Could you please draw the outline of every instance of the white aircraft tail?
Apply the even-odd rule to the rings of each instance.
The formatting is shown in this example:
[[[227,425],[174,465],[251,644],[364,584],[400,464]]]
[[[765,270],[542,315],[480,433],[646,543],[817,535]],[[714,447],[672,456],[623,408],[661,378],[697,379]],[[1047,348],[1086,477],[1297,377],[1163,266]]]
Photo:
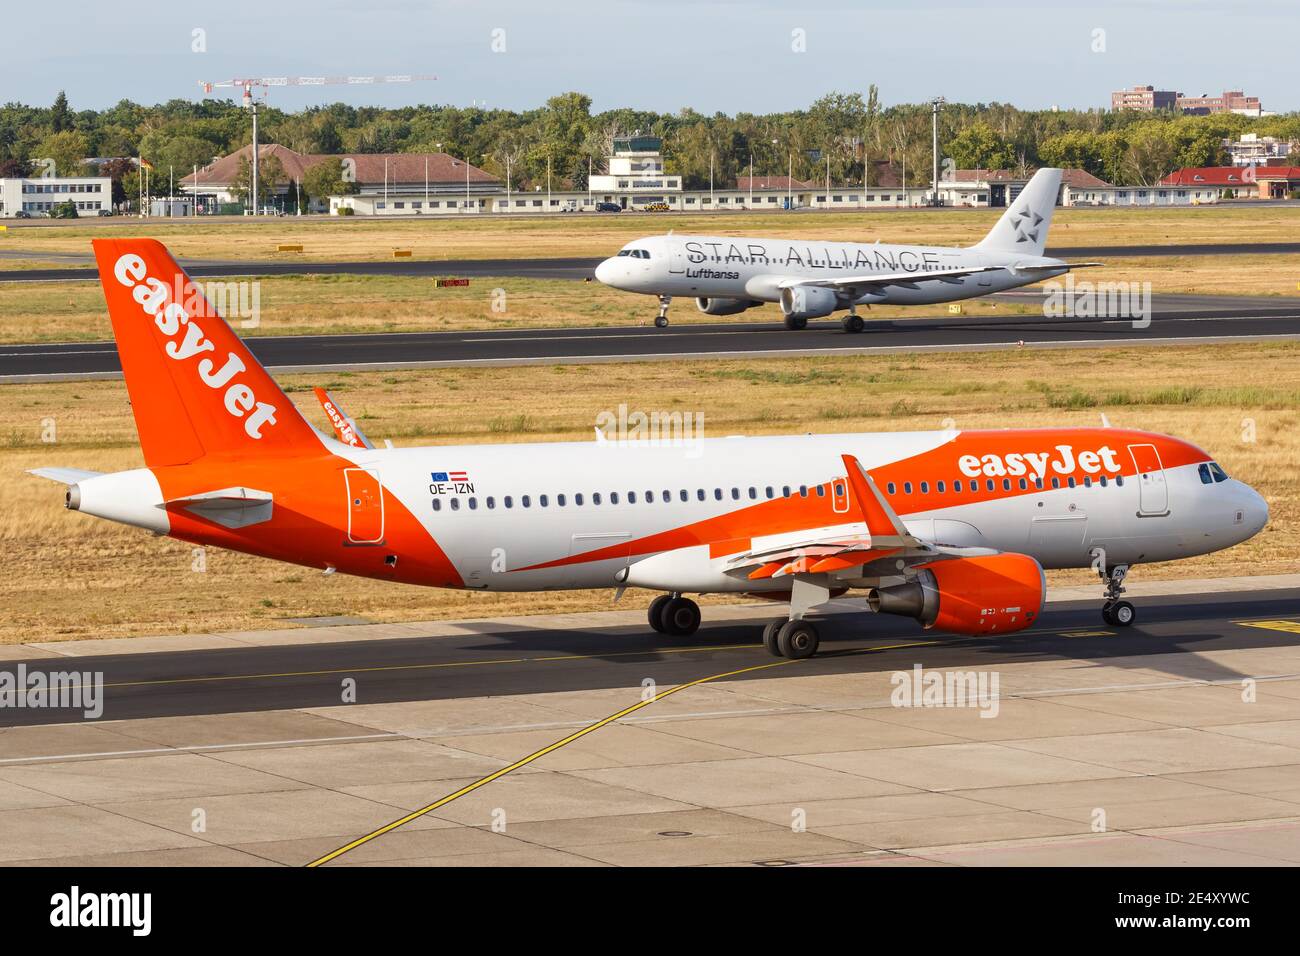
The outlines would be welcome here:
[[[1021,253],[1034,256],[1043,256],[1047,237],[1061,182],[1062,170],[1057,168],[1042,168],[1037,171],[983,240],[976,244],[975,248],[997,252]]]

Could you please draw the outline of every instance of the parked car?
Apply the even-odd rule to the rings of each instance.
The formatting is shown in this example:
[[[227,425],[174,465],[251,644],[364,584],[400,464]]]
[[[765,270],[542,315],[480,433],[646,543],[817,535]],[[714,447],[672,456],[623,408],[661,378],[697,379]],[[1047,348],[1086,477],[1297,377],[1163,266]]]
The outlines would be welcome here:
[[[612,212],[617,213],[622,211],[622,207],[620,204],[613,202],[598,202],[595,208],[597,212]]]
[[[110,217],[114,215],[113,211],[110,209],[99,209],[97,215],[100,217]]]
[[[15,218],[22,219],[31,219],[32,217],[31,213],[26,210],[19,210],[15,212]]]

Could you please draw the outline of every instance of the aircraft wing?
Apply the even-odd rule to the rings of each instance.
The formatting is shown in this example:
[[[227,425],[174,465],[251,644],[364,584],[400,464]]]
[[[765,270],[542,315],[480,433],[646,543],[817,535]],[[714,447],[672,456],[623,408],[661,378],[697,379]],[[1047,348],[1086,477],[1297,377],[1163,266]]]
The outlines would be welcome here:
[[[882,573],[898,573],[899,566],[928,562],[954,554],[955,550],[935,546],[912,535],[878,489],[870,475],[853,455],[843,455],[842,459],[846,468],[851,497],[860,520],[854,524],[855,531],[841,526],[822,536],[815,532],[777,546],[755,549],[730,557],[724,570],[729,574],[742,574],[751,581],[800,574],[821,574],[856,569],[887,559],[888,564],[880,569]]]
[[[777,284],[777,288],[790,288],[802,286],[822,287],[840,290],[855,289],[867,289],[874,287],[895,285],[913,288],[917,282],[935,279],[949,280],[986,272],[1003,270],[1004,266],[973,266],[922,272],[904,272],[831,278],[793,279],[782,280]]]
[[[370,449],[375,447],[361,431],[353,419],[344,412],[341,407],[325,389],[317,387],[312,390],[331,423],[339,440],[348,445],[359,448]]]

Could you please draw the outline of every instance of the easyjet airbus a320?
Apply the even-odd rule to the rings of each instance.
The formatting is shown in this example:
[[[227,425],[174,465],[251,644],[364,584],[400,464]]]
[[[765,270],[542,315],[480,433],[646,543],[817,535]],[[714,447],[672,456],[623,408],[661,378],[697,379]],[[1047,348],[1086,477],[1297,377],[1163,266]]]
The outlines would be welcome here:
[[[672,234],[636,239],[596,268],[595,275],[601,283],[626,291],[658,296],[660,306],[655,325],[666,328],[668,306],[675,295],[693,297],[700,312],[716,316],[734,315],[770,302],[779,303],[788,329],[804,329],[808,321],[848,309],[842,325],[846,332],[861,332],[865,326],[856,306],[934,304],[984,296],[1059,276],[1070,270],[1099,263],[1070,263],[1043,255],[1062,175],[1061,169],[1046,168],[1038,170],[983,240],[970,248],[918,246]]]
[[[182,539],[317,568],[417,585],[513,591],[642,587],[667,592],[650,605],[649,625],[663,634],[688,635],[700,625],[700,610],[684,593],[754,594],[788,603],[789,612],[765,627],[765,644],[775,654],[806,658],[818,649],[817,629],[806,615],[833,598],[860,590],[872,610],[913,618],[926,627],[973,635],[1020,630],[1034,623],[1044,603],[1044,568],[1100,567],[1107,588],[1103,617],[1114,626],[1132,623],[1135,609],[1120,597],[1129,566],[1213,552],[1247,540],[1265,525],[1269,509],[1255,490],[1227,476],[1205,451],[1175,437],[1111,428],[928,432],[716,439],[652,446],[611,442],[374,449],[329,397],[321,396],[341,441],[312,427],[164,249],[152,240],[95,240],[94,247],[146,466],[114,474],[45,467],[35,473],[65,482],[68,508]]]

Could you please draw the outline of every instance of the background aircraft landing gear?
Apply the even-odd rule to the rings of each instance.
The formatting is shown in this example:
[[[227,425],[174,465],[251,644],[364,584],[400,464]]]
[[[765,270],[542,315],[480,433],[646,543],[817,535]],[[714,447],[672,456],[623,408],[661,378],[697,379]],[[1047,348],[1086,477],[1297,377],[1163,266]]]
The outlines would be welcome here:
[[[784,320],[785,326],[788,330],[797,331],[806,329],[808,320],[806,318],[787,315]]]
[[[667,327],[669,323],[667,312],[671,300],[671,296],[661,295],[659,298],[660,307],[659,312],[655,319],[655,326],[661,328]]]
[[[864,320],[855,313],[852,312],[843,318],[842,323],[843,330],[848,333],[859,333],[863,331],[865,326]]]
[[[1119,565],[1111,568],[1109,572],[1099,571],[1106,584],[1105,602],[1102,609],[1103,620],[1109,625],[1123,627],[1131,625],[1135,619],[1135,608],[1130,602],[1118,599],[1126,589],[1122,586],[1128,571],[1128,566]]]

